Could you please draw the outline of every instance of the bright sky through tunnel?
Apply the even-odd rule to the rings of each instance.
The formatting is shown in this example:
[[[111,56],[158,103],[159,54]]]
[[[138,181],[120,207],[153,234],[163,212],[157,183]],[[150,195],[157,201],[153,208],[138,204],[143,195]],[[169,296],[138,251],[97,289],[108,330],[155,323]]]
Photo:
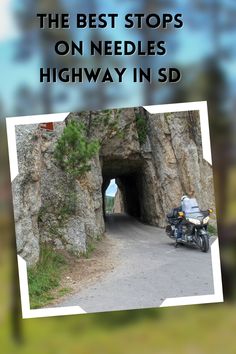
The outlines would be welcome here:
[[[114,197],[117,191],[117,186],[115,180],[116,179],[112,179],[110,182],[110,183],[107,189],[106,190],[106,196],[109,196]]]
[[[108,213],[109,214],[114,212],[114,198],[118,188],[116,184],[115,179],[112,179],[109,184],[109,185],[106,190],[105,195],[105,207],[106,213]]]

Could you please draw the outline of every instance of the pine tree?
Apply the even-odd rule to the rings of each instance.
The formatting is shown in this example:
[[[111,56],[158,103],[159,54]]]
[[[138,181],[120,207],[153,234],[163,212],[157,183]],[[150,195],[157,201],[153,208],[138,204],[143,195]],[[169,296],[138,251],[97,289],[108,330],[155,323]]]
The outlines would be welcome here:
[[[59,167],[71,175],[76,178],[83,174],[91,169],[90,161],[93,156],[98,152],[99,148],[99,144],[97,140],[89,140],[87,136],[86,129],[85,125],[81,122],[74,121],[68,123],[64,130],[62,136],[58,140],[54,153],[55,158]]]

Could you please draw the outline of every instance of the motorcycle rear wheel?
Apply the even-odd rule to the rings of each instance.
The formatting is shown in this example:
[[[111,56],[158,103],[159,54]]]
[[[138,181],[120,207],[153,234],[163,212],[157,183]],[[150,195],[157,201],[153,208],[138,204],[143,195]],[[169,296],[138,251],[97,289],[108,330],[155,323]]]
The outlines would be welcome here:
[[[167,235],[172,238],[174,237],[173,231],[171,225],[167,225],[166,227],[166,231],[165,229]]]

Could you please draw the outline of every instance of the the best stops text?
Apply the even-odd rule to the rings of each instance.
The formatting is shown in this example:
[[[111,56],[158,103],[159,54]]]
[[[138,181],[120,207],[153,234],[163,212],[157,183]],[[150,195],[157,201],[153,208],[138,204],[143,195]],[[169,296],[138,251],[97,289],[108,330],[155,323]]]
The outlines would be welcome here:
[[[72,29],[84,30],[98,31],[96,40],[81,40],[77,41],[61,39],[57,40],[51,45],[51,49],[56,56],[62,57],[69,56],[74,57],[83,56],[89,61],[89,57],[119,57],[124,56],[128,58],[134,55],[143,58],[142,63],[144,63],[146,58],[150,56],[163,56],[168,54],[167,45],[167,41],[162,39],[156,40],[158,30],[162,35],[167,31],[175,31],[181,29],[184,25],[182,14],[178,13],[174,14],[166,13],[159,14],[153,13],[148,14],[136,13],[129,13],[122,16],[117,13],[86,14],[84,13],[78,13],[72,16],[71,14],[39,13],[37,16],[40,30],[50,31]],[[107,83],[118,82],[125,82],[125,78],[132,77],[132,81],[136,83],[151,82],[155,80],[161,83],[175,83],[181,81],[181,73],[179,69],[174,67],[162,67],[156,68],[144,66],[128,67],[122,67],[106,68],[100,64],[102,66],[94,66],[93,68],[83,67],[48,67],[40,67],[40,82],[53,83],[57,82],[70,83],[97,82]],[[146,40],[132,40],[128,37],[123,40],[105,40],[99,39],[100,30],[105,30],[115,29],[119,30],[124,29],[133,29],[140,32],[140,38],[142,38],[141,31],[145,29],[149,29],[149,34],[153,34],[154,39]]]

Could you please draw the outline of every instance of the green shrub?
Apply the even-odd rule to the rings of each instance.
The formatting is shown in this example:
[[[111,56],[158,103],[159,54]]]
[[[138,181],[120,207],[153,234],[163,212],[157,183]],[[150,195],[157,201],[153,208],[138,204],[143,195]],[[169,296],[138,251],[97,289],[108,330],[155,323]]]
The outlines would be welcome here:
[[[147,136],[147,122],[145,118],[140,114],[136,114],[136,124],[139,140],[140,144],[142,145],[146,142]]]
[[[114,197],[110,196],[105,196],[105,205],[106,211],[107,213],[111,213],[113,212],[114,202]]]
[[[210,224],[208,226],[208,232],[211,234],[216,236],[217,234],[217,228],[214,226]]]
[[[28,273],[29,292],[31,308],[37,308],[41,307],[45,305],[50,301],[54,299],[51,293],[53,289],[54,289],[60,285],[60,275],[62,270],[66,265],[64,257],[59,253],[55,251],[48,246],[42,246],[41,251],[40,258],[38,263],[35,267],[29,268]]]
[[[81,122],[74,121],[68,122],[68,124],[64,129],[62,136],[58,140],[54,152],[54,156],[60,168],[61,168],[75,178],[81,175],[90,170],[90,159],[96,154],[99,149],[99,144],[97,140],[89,140],[87,136],[86,129],[85,125]]]
[[[87,243],[86,247],[86,251],[84,255],[86,259],[87,258],[88,259],[95,250],[96,248],[95,242],[97,241],[94,240],[88,240]]]

